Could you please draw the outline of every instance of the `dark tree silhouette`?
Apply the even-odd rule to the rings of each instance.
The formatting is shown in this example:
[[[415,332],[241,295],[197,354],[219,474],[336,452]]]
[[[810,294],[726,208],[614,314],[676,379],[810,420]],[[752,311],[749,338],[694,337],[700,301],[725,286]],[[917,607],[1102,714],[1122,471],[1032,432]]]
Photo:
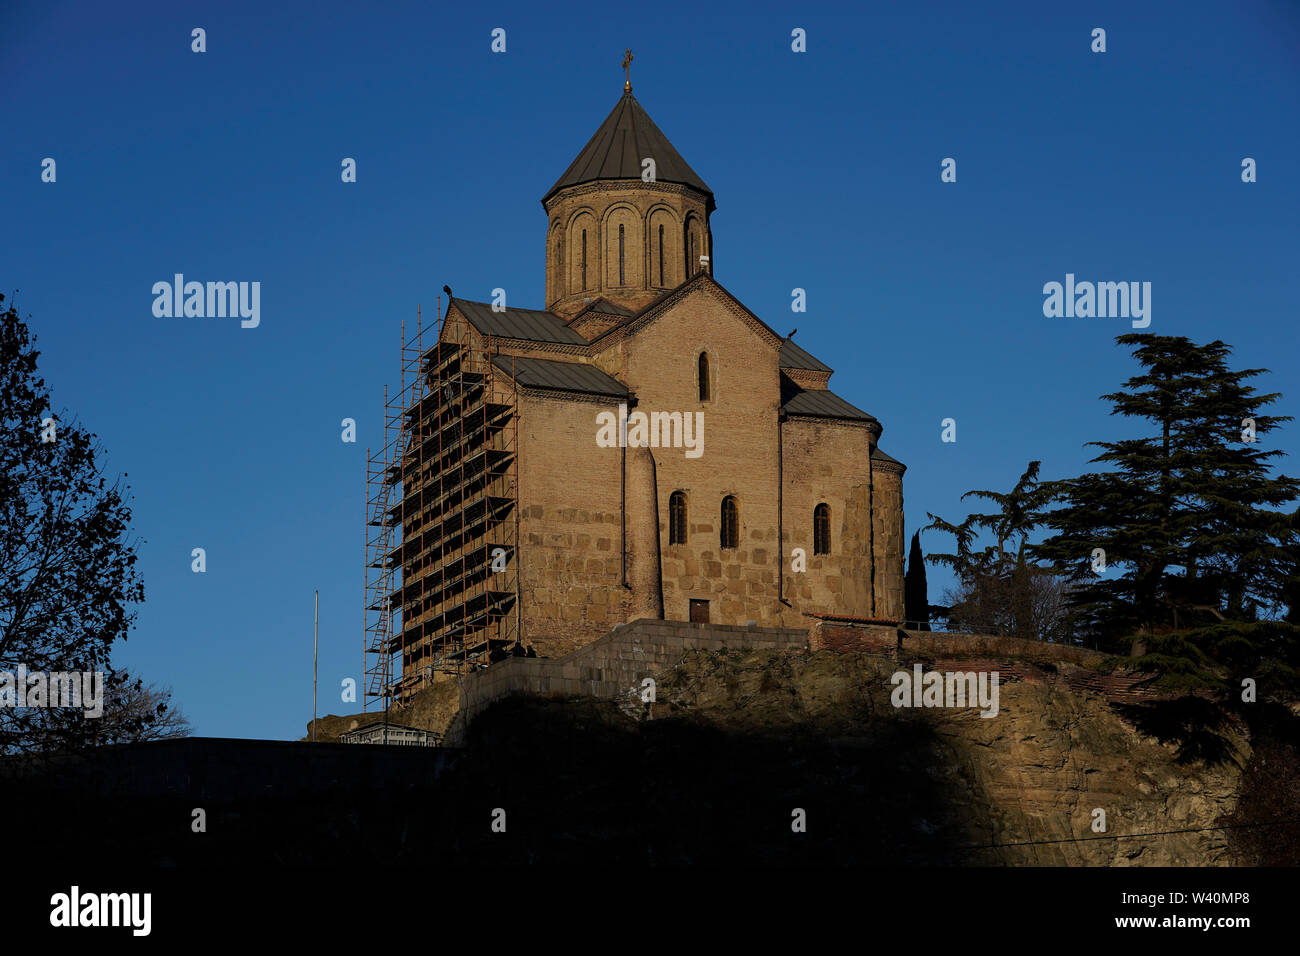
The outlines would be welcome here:
[[[930,631],[930,616],[925,564],[919,540],[919,532],[915,532],[911,542],[904,585],[905,597],[905,618],[907,623],[922,631]]]
[[[1062,642],[1071,639],[1064,627],[1063,583],[1054,570],[1036,565],[1029,559],[1029,537],[1042,520],[1043,508],[1051,498],[1046,485],[1038,479],[1041,462],[1032,460],[1011,491],[972,490],[962,496],[962,500],[973,497],[992,501],[1000,507],[996,513],[973,513],[956,525],[930,513],[931,524],[924,529],[952,534],[956,542],[956,553],[933,553],[927,560],[953,568],[959,585],[947,593],[946,615],[949,629],[1008,635],[1021,638]],[[981,530],[990,533],[994,543],[979,550],[974,547]]]
[[[1300,625],[1300,547],[1293,551],[1290,560],[1290,570],[1284,585],[1283,600],[1287,607],[1287,611],[1284,620],[1289,624]],[[1296,538],[1300,540],[1300,508],[1296,508],[1291,517],[1291,526]]]
[[[134,546],[127,538],[131,514],[122,480],[108,480],[99,461],[102,451],[94,435],[51,410],[49,391],[37,371],[37,352],[28,328],[11,303],[0,315],[0,671],[14,673],[21,664],[30,672],[104,672],[111,676],[110,647],[126,637],[134,615],[131,606],[143,600]],[[0,707],[0,753],[54,748],[94,742],[94,720],[79,712],[39,708]]]
[[[1300,539],[1289,512],[1274,509],[1294,502],[1300,485],[1295,478],[1270,476],[1271,460],[1284,453],[1258,440],[1290,418],[1263,413],[1279,393],[1258,394],[1248,382],[1266,369],[1229,369],[1230,347],[1220,341],[1198,346],[1184,337],[1125,334],[1116,342],[1131,347],[1143,370],[1105,398],[1113,404],[1113,414],[1136,420],[1142,430],[1136,438],[1091,443],[1104,451],[1093,460],[1112,469],[1050,484],[1059,507],[1044,520],[1056,533],[1030,550],[1073,579],[1072,616],[1080,628],[1094,631],[1110,649],[1131,655],[1128,664],[1158,673],[1167,684],[1207,689],[1229,696],[1243,676],[1283,691],[1296,685],[1299,629],[1279,619]],[[1097,550],[1104,552],[1107,570],[1099,574],[1092,565]]]

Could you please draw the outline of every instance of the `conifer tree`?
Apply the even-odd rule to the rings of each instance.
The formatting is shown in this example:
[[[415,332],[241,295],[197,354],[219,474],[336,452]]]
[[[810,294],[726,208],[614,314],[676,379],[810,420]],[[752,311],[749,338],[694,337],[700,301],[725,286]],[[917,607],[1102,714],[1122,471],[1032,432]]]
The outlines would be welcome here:
[[[932,523],[925,528],[953,535],[957,546],[956,553],[932,553],[928,560],[951,567],[958,577],[958,587],[947,595],[951,605],[944,610],[950,628],[1042,640],[1062,641],[1070,639],[1062,627],[1061,598],[1063,583],[1050,568],[1040,567],[1029,560],[1029,538],[1041,522],[1042,510],[1051,497],[1047,484],[1038,480],[1041,462],[1032,460],[1009,493],[974,489],[963,494],[962,501],[972,497],[985,499],[1000,506],[997,512],[969,514],[958,526],[929,513]],[[981,532],[989,532],[994,542],[978,550],[974,546]]]
[[[1072,577],[1073,620],[1114,650],[1127,649],[1128,639],[1137,636],[1147,653],[1129,661],[1187,686],[1226,689],[1230,671],[1268,672],[1280,678],[1295,660],[1297,630],[1277,620],[1300,539],[1288,512],[1276,509],[1295,500],[1300,482],[1284,475],[1272,477],[1270,461],[1283,453],[1261,440],[1290,417],[1264,414],[1279,393],[1258,394],[1249,382],[1267,369],[1229,369],[1230,348],[1219,340],[1199,346],[1184,337],[1124,334],[1116,342],[1130,347],[1143,369],[1116,392],[1101,396],[1113,404],[1113,414],[1137,421],[1140,432],[1131,439],[1089,443],[1104,450],[1093,461],[1111,468],[1049,485],[1060,507],[1048,513],[1044,523],[1057,532],[1030,551]],[[1100,557],[1106,570],[1094,570]]]
[[[930,618],[925,563],[920,545],[919,531],[914,534],[911,542],[904,585],[905,609],[906,623],[915,626],[920,631],[930,631]]]
[[[1300,626],[1300,548],[1296,548],[1291,555],[1291,569],[1284,587],[1283,600],[1287,607],[1287,611],[1284,620],[1288,623]],[[1292,514],[1291,525],[1296,537],[1300,539],[1300,507]]]

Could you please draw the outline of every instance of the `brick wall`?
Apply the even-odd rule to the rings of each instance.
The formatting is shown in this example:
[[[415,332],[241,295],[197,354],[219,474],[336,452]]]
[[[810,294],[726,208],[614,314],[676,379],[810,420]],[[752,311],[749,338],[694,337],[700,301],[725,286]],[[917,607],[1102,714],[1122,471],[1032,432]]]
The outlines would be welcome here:
[[[896,648],[898,629],[891,626],[848,626],[819,621],[811,627],[809,633],[809,645],[812,650],[831,650],[843,653],[893,653]]]
[[[683,247],[683,226],[687,221],[707,222],[706,198],[688,187],[669,183],[650,183],[634,180],[589,183],[565,189],[552,198],[547,208],[546,291],[547,309],[570,318],[584,307],[584,299],[601,297],[635,312],[685,280],[686,252]],[[619,225],[624,225],[624,282],[619,284],[617,235]],[[587,232],[587,285],[583,290],[581,276],[582,232]],[[664,226],[663,275],[659,273],[659,224]],[[708,251],[697,238],[697,254]]]

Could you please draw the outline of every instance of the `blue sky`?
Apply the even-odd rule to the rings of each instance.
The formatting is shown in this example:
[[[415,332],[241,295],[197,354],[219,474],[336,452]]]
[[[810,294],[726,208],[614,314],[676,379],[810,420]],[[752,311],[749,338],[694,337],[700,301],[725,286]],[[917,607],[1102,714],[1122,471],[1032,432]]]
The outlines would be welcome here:
[[[1098,399],[1136,369],[1113,340],[1127,320],[1044,318],[1042,285],[1074,272],[1080,280],[1152,282],[1152,332],[1233,344],[1236,365],[1270,367],[1264,386],[1287,393],[1275,412],[1300,415],[1300,355],[1295,328],[1300,209],[1300,5],[1293,2],[792,4],[786,5],[497,4],[7,3],[0,7],[0,89],[5,147],[0,156],[0,287],[31,320],[55,400],[103,438],[111,471],[129,474],[147,599],[117,660],[171,687],[200,735],[298,738],[311,714],[312,589],[321,590],[321,712],[341,713],[339,681],[360,676],[364,448],[381,443],[383,384],[397,380],[399,327],[449,283],[461,297],[484,300],[500,285],[513,305],[543,307],[543,196],[622,94],[622,50],[634,49],[633,88],[643,106],[715,192],[715,276],[757,314],[837,369],[831,387],[884,423],[883,448],[909,466],[904,485],[908,536],[930,511],[958,519],[964,490],[1009,487],[1032,458],[1043,459],[1045,477],[1076,475],[1092,455],[1082,445],[1123,429]],[[178,272],[195,279],[261,281],[261,326],[242,330],[237,320],[154,318],[151,285]],[[1274,434],[1294,474],[1300,426]],[[340,183],[342,158],[357,159],[358,183]],[[791,288],[807,289],[808,312],[791,314]],[[358,443],[340,442],[342,418],[358,420]],[[191,548],[207,549],[207,573],[190,572]],[[942,158],[957,159],[957,183],[940,183]],[[1242,158],[1258,161],[1258,183],[1241,183]],[[939,441],[944,417],[958,420],[957,443]],[[207,53],[190,52],[192,28],[207,30]],[[1092,28],[1107,30],[1107,53],[1090,52]],[[494,27],[507,30],[507,53],[489,51]],[[793,28],[807,30],[807,53],[790,51]],[[43,158],[57,160],[57,182],[41,182]],[[931,570],[931,600],[939,600],[945,578]]]

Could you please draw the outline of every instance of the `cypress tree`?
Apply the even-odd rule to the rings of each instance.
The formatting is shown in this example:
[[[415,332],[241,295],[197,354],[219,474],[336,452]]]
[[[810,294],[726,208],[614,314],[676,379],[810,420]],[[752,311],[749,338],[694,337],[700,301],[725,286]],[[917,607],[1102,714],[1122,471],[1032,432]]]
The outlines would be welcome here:
[[[922,631],[930,631],[929,616],[928,591],[925,564],[919,540],[919,532],[915,532],[911,542],[905,577],[905,619]]]

